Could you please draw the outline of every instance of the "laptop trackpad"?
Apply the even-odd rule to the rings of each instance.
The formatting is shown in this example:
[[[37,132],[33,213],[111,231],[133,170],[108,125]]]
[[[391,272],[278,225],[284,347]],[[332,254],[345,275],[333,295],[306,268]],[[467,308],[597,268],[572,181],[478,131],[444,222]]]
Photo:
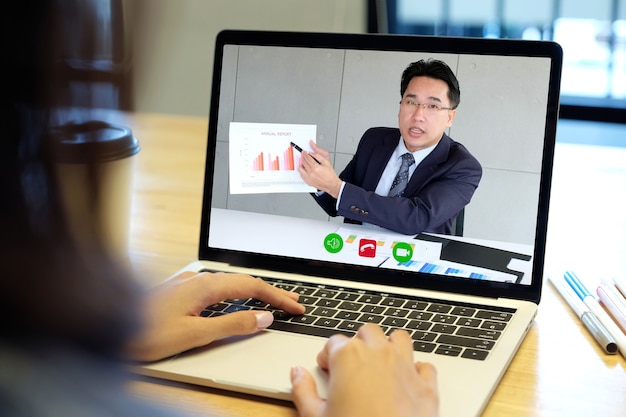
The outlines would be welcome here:
[[[138,371],[149,376],[160,377],[200,385],[226,389],[246,393],[289,400],[291,391],[290,374],[291,366],[298,365],[306,367],[316,380],[318,392],[322,397],[326,397],[326,373],[319,368],[316,361],[317,354],[324,346],[325,340],[320,338],[268,331],[264,331],[254,335],[234,337],[215,342],[207,347],[195,349],[166,360],[141,366]]]

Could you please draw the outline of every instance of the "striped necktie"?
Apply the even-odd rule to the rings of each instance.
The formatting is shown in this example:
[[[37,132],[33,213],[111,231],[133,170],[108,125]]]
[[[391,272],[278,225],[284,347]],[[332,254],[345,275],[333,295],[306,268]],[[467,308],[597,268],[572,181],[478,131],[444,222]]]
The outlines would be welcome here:
[[[392,184],[391,188],[389,192],[389,196],[394,197],[402,197],[408,183],[409,175],[409,167],[415,163],[415,159],[411,153],[408,152],[402,155],[402,161],[401,166]]]

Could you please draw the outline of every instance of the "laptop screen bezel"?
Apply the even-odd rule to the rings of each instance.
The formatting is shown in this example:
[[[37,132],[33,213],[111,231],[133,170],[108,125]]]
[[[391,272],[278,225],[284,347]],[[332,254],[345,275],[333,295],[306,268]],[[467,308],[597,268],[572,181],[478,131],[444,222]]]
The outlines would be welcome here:
[[[561,47],[554,42],[493,39],[369,34],[353,34],[226,30],[218,34],[216,40],[212,87],[209,115],[208,136],[199,245],[199,259],[226,263],[242,267],[354,281],[468,294],[497,298],[501,297],[526,300],[539,303],[541,294],[551,181],[558,114],[562,55]],[[425,273],[407,272],[321,261],[301,259],[255,253],[242,252],[209,247],[210,218],[215,152],[217,137],[219,101],[222,70],[222,54],[225,45],[246,45],[354,49],[359,50],[469,54],[530,57],[543,57],[551,59],[539,192],[531,281],[530,285],[523,285],[481,280],[455,278]],[[406,279],[409,273],[413,279]]]

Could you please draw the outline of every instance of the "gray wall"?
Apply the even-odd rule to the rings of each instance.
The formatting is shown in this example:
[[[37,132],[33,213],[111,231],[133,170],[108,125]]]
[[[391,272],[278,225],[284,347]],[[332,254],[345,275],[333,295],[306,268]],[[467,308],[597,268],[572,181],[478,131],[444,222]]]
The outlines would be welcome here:
[[[269,30],[362,33],[366,31],[366,0],[124,0],[128,17],[128,31],[132,36],[133,64],[133,91],[134,110],[142,112],[154,112],[206,116],[208,112],[213,63],[215,37],[222,29],[258,29]]]
[[[468,56],[387,52],[298,49],[287,55],[274,48],[252,47],[230,47],[225,54],[223,89],[222,99],[218,130],[218,179],[214,191],[218,206],[276,214],[287,214],[320,219],[327,218],[311,197],[305,194],[227,195],[228,125],[230,121],[270,123],[300,123],[317,125],[317,143],[331,151],[336,171],[340,172],[350,159],[364,130],[373,126],[397,126],[400,75],[408,63],[423,58],[433,57],[445,61],[456,73],[461,86],[461,105],[449,134],[468,148],[482,164],[484,172],[482,181],[470,205],[466,208],[465,235],[472,237],[532,244],[534,237],[549,67],[549,61],[487,56]]]

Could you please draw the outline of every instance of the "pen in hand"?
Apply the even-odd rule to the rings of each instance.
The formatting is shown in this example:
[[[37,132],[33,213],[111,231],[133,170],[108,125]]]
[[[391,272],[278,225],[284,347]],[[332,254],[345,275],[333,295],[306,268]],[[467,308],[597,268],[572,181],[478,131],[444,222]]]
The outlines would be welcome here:
[[[293,142],[290,142],[290,145],[299,152],[302,153],[303,151],[303,149],[299,146]],[[321,162],[311,155],[311,156],[314,160],[316,163],[321,165]]]

